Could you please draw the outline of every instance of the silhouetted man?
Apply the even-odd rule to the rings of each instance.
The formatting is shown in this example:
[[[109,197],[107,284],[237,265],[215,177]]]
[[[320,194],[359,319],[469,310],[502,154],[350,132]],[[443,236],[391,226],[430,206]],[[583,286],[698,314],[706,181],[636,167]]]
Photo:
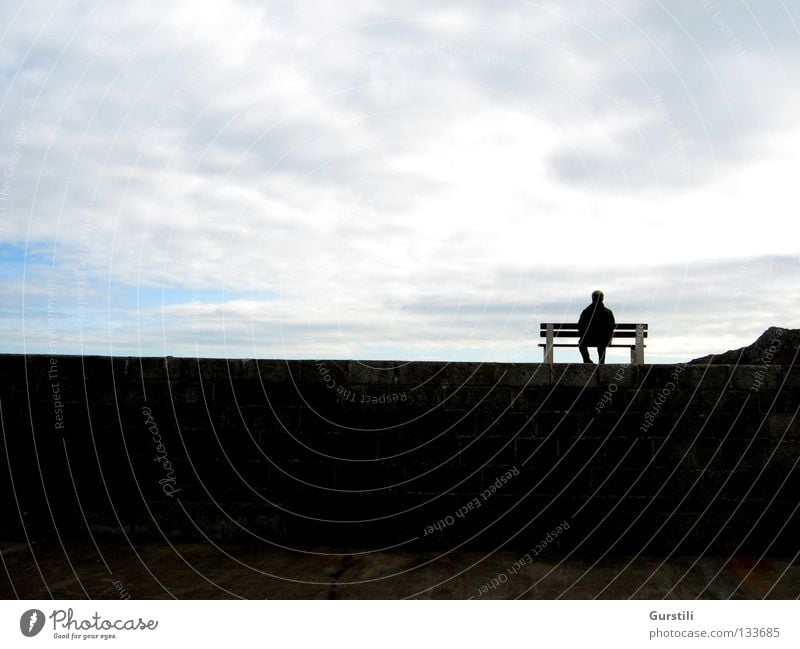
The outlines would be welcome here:
[[[588,346],[597,347],[600,364],[604,364],[606,349],[610,342],[613,335],[615,321],[613,312],[604,306],[603,302],[604,296],[602,291],[596,290],[592,294],[592,303],[582,311],[578,323],[580,337],[579,348],[584,363],[592,363],[588,351]]]

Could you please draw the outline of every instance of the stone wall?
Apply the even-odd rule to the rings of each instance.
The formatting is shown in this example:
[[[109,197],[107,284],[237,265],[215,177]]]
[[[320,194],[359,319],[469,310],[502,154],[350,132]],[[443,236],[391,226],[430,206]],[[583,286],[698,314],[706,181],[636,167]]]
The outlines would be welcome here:
[[[4,455],[0,475],[4,536],[20,539],[90,538],[98,535],[214,541],[237,540],[297,547],[429,548],[482,547],[524,547],[592,554],[696,552],[794,554],[797,544],[800,373],[796,367],[648,365],[604,366],[478,363],[237,360],[0,355],[0,402]]]

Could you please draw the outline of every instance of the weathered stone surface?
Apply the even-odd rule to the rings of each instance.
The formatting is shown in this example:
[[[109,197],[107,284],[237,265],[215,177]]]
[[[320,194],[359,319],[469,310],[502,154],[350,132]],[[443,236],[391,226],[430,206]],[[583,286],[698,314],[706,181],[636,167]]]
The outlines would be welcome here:
[[[183,511],[203,511],[202,531],[248,538],[253,532],[274,534],[274,541],[387,547],[409,537],[421,547],[446,547],[454,542],[534,544],[568,516],[576,532],[559,540],[561,550],[579,549],[584,541],[633,552],[644,545],[667,553],[682,537],[662,524],[669,517],[698,522],[683,546],[700,548],[718,532],[706,523],[735,508],[736,499],[749,514],[770,502],[770,525],[785,526],[781,539],[796,539],[794,466],[800,456],[797,410],[798,390],[795,366],[662,365],[608,366],[466,363],[410,363],[343,361],[69,357],[0,357],[0,396],[9,462],[0,463],[0,481],[17,489],[0,489],[0,512],[12,532],[24,524],[34,539],[86,535],[85,519],[94,533],[199,537]],[[748,539],[753,553],[767,537],[750,534],[753,517],[734,518],[714,547],[721,548]],[[457,522],[434,535],[421,535],[426,526],[451,516]],[[127,517],[122,527],[111,523],[111,505]],[[454,513],[476,498],[479,503],[461,517]],[[149,521],[146,508],[154,502],[162,509]],[[267,526],[258,511],[269,511]],[[495,482],[511,470],[513,478]]]
[[[553,365],[552,374],[551,385],[563,387],[599,387],[597,365],[587,365],[583,364],[571,365]]]

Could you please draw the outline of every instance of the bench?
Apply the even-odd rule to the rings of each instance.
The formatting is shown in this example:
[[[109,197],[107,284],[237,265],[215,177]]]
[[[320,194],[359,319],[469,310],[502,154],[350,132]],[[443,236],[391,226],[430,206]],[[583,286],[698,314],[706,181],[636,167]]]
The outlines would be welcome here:
[[[616,323],[614,327],[614,331],[612,340],[608,347],[629,347],[631,351],[631,364],[644,364],[644,356],[645,340],[648,334],[648,325],[640,323]],[[555,342],[555,338],[579,338],[578,323],[540,323],[540,337],[545,338],[545,342],[538,345],[543,348],[544,363],[553,364],[553,347],[578,347],[578,343],[565,343]],[[633,339],[632,344],[628,342],[618,344],[614,342],[618,339]]]

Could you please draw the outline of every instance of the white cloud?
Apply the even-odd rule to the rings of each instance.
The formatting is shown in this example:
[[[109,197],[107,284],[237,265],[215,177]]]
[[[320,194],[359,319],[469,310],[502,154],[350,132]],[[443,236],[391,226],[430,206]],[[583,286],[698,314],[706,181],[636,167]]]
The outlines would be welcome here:
[[[692,1],[663,7],[655,3],[495,3],[405,3],[397,8],[366,1],[296,6],[290,3],[107,3],[94,9],[63,9],[46,22],[48,12],[32,3],[3,9],[8,29],[0,45],[0,73],[8,86],[0,108],[7,126],[0,135],[0,175],[12,169],[0,201],[0,245],[9,246],[12,268],[26,245],[55,251],[54,270],[66,279],[63,312],[74,310],[77,276],[100,291],[88,306],[89,345],[129,349],[141,341],[165,354],[199,345],[200,352],[238,354],[254,347],[279,355],[473,355],[487,349],[508,357],[525,352],[511,344],[535,304],[561,305],[533,315],[565,319],[582,307],[582,295],[613,277],[612,289],[644,310],[657,293],[660,306],[651,314],[681,324],[651,344],[664,358],[681,354],[700,337],[680,332],[705,316],[702,302],[684,300],[689,286],[714,286],[713,261],[798,254],[792,209],[793,170],[798,167],[797,53],[781,9],[723,7],[723,21]],[[797,293],[797,274],[792,280],[744,281],[741,293],[770,305],[752,323],[756,331],[794,318],[787,301],[771,299],[775,289]],[[119,304],[112,318],[103,314],[118,299],[110,287],[165,291],[165,304]],[[43,344],[45,330],[10,307],[6,331],[25,326],[26,345]],[[24,285],[8,282],[0,295],[8,305],[20,304],[20,292],[36,300],[38,275],[32,272]],[[696,274],[680,281],[662,271],[678,263]],[[80,332],[65,318],[62,339],[72,345]],[[705,321],[716,341],[724,337],[725,322]],[[751,336],[737,324],[731,336]]]

